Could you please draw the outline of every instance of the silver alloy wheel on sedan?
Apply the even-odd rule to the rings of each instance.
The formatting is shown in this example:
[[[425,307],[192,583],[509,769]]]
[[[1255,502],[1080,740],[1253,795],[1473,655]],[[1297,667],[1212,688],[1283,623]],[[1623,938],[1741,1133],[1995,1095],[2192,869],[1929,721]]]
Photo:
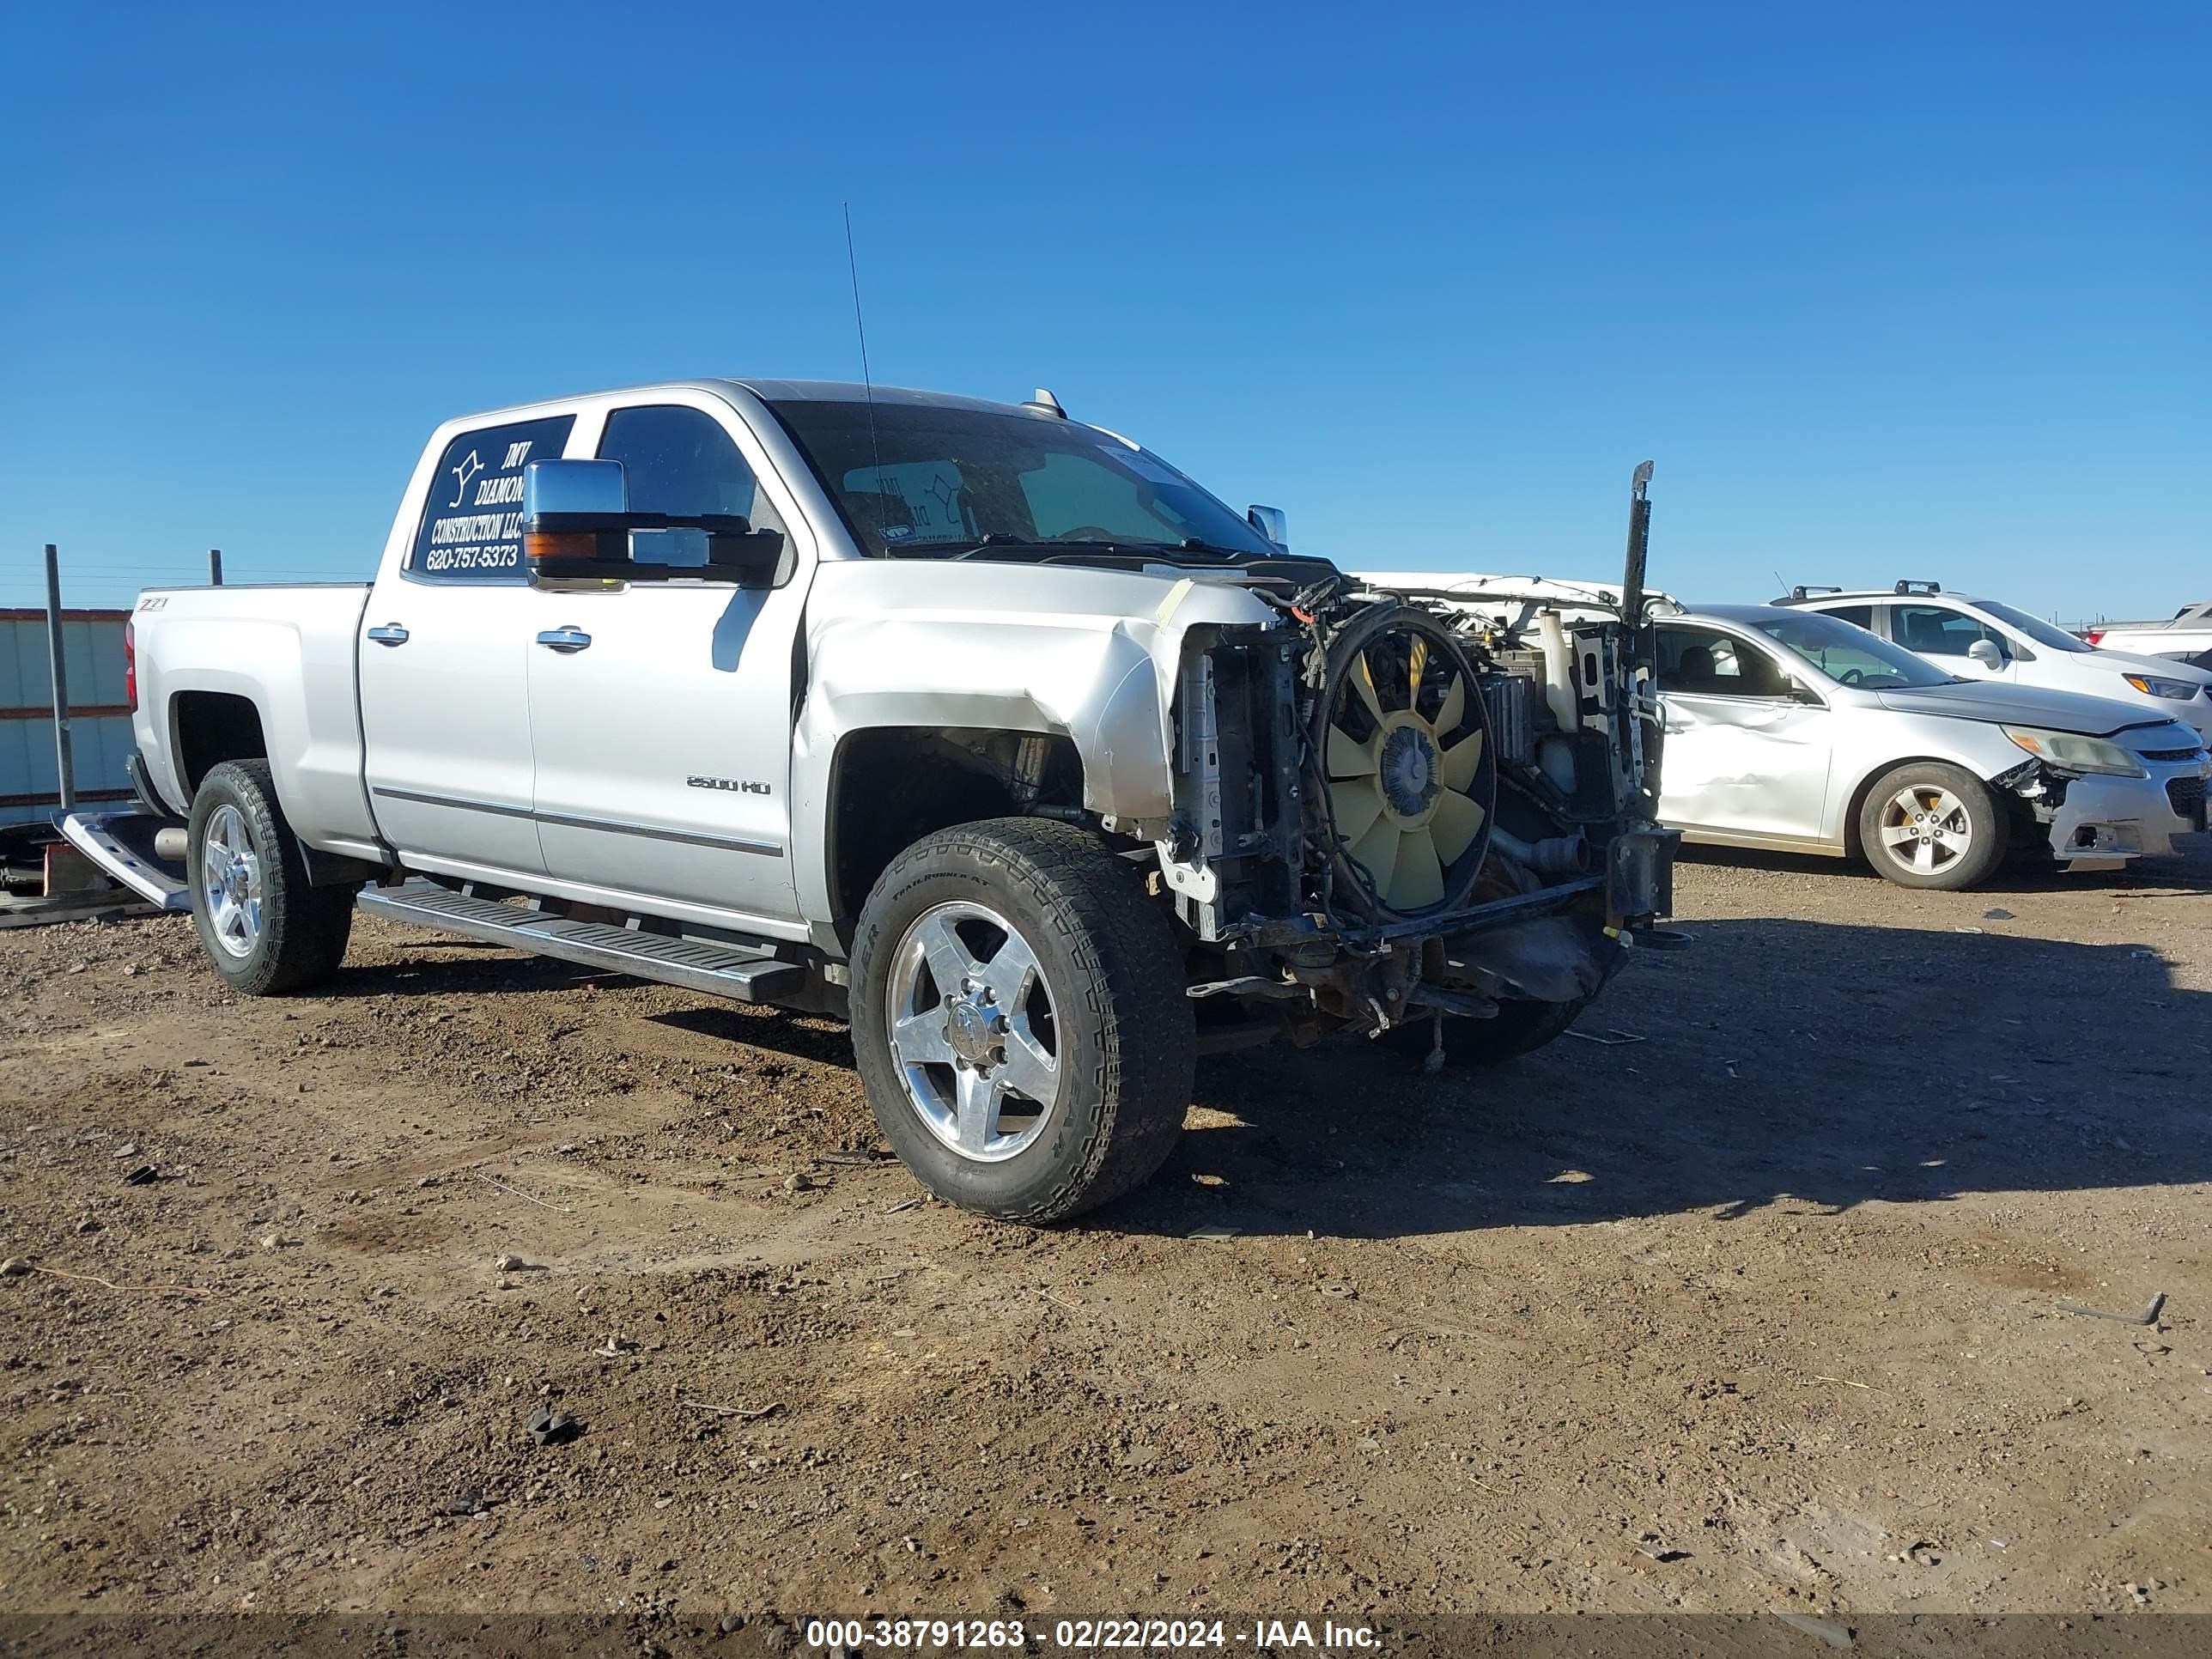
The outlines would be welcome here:
[[[203,889],[211,931],[217,945],[229,955],[241,959],[251,955],[261,934],[264,885],[260,856],[252,844],[245,817],[236,805],[224,804],[216,808],[206,821],[202,849]]]
[[[1968,853],[1974,842],[1972,818],[1966,803],[1948,789],[1932,784],[1912,784],[1897,793],[1883,807],[1879,834],[1886,854],[1900,866],[1922,875],[1940,875]]]
[[[994,1164],[1016,1156],[1034,1143],[1051,1120],[1062,1088],[1061,1051],[1054,1001],[1032,947],[1003,916],[980,903],[957,902],[937,904],[917,919],[899,942],[892,963],[884,1007],[890,1045],[908,1103],[934,1136],[962,1158]]]

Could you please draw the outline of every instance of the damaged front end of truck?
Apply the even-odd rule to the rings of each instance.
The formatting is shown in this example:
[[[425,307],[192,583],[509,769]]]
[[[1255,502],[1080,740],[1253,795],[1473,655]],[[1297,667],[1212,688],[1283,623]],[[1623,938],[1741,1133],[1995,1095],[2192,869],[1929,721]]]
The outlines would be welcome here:
[[[1480,607],[1439,591],[1334,576],[1269,599],[1282,617],[1276,626],[1193,631],[1174,702],[1176,818],[1158,849],[1159,880],[1184,925],[1202,1047],[1218,1050],[1285,1036],[1304,1043],[1332,1029],[1399,1033],[1438,1063],[1448,1051],[1499,1059],[1556,1036],[1619,969],[1632,945],[1677,942],[1656,925],[1669,914],[1676,834],[1656,823],[1660,753],[1643,574],[1648,526],[1647,467],[1638,470],[1623,590],[1564,600],[1537,585],[1486,588]]]

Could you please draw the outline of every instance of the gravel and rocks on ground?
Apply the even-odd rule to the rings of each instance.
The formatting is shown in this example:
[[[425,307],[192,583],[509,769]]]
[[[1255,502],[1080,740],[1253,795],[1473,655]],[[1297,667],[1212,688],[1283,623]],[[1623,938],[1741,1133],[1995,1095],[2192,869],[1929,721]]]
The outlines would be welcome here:
[[[1691,854],[1679,874],[1686,951],[1636,958],[1572,1036],[1507,1067],[1437,1075],[1356,1038],[1206,1061],[1180,1150],[1149,1188],[1056,1232],[1007,1228],[931,1201],[882,1148],[840,1028],[364,921],[341,979],[323,994],[243,1001],[202,969],[189,922],[163,919],[0,933],[0,1606],[13,1610],[696,1608],[1002,1612],[1729,1610],[2212,1611],[2212,863],[2165,860],[2118,876],[2042,877],[1973,895],[1911,894],[1833,864]]]

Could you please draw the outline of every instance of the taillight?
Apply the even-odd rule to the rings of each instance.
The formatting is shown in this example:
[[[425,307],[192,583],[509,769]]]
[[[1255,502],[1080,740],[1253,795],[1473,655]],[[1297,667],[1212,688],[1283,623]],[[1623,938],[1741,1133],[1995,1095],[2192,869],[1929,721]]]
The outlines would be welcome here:
[[[135,714],[138,703],[135,653],[135,635],[134,621],[127,617],[123,635],[125,672],[125,687],[128,708]]]
[[[2102,629],[2093,629],[2085,631],[2082,636],[2085,641],[2093,647],[2098,646],[2106,630]]]

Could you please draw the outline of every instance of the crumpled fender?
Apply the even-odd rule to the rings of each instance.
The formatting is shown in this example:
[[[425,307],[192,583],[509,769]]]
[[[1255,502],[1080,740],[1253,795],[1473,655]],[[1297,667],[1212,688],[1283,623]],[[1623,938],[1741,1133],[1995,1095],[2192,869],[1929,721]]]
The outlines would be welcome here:
[[[893,726],[1063,733],[1073,740],[1085,763],[1085,806],[1099,812],[1129,817],[1164,817],[1173,806],[1166,717],[1151,643],[1158,630],[1121,618],[1073,624],[1024,619],[944,621],[876,618],[834,624],[818,635],[804,725],[825,747],[858,730]]]
[[[1173,810],[1173,704],[1186,634],[1192,627],[1267,624],[1280,620],[1261,599],[1233,584],[1121,570],[980,562],[870,560],[827,562],[818,568],[808,600],[806,690],[795,763],[825,769],[839,739],[869,726],[921,726],[1064,733],[1074,742],[1085,768],[1085,806],[1122,820],[1159,820]]]
[[[933,726],[1064,734],[1073,742],[1084,769],[1084,805],[1123,823],[1160,823],[1174,811],[1173,710],[1186,633],[1195,625],[1260,625],[1278,620],[1266,603],[1241,587],[1130,571],[983,562],[871,559],[826,561],[817,568],[808,596],[801,661],[795,667],[791,794],[795,847],[827,848],[832,771],[840,744],[858,731],[884,726]],[[834,918],[826,860],[802,857],[794,871],[802,914],[824,931]]]

